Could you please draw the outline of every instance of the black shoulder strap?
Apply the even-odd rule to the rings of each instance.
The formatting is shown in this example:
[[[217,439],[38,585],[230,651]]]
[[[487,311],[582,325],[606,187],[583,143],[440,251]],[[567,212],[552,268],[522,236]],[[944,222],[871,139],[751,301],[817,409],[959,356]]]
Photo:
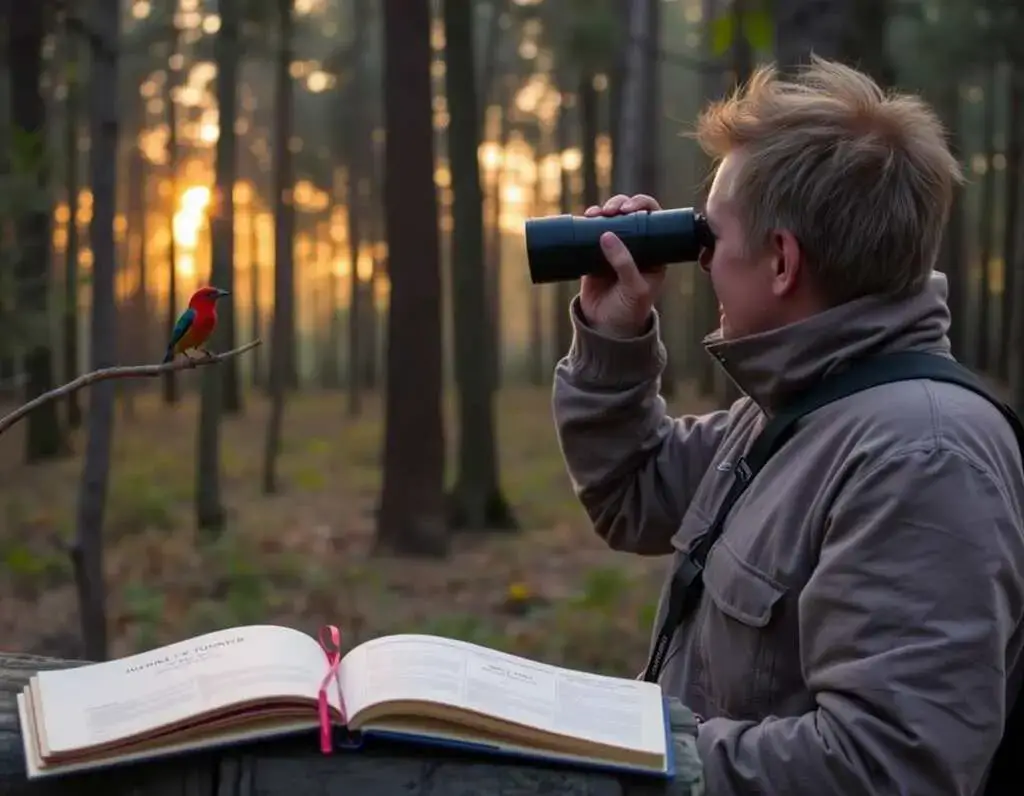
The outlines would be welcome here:
[[[927,379],[957,384],[982,396],[998,407],[1013,429],[1024,458],[1024,426],[1011,408],[995,396],[975,374],[949,357],[921,352],[901,352],[867,358],[855,362],[846,369],[823,380],[769,420],[746,454],[734,467],[734,480],[711,525],[693,544],[674,574],[670,589],[667,611],[643,676],[645,680],[656,681],[660,675],[672,639],[678,628],[697,606],[703,591],[702,573],[711,548],[721,535],[729,512],[757,474],[772,456],[793,434],[799,421],[808,414],[828,404],[858,392],[884,384],[907,380]]]

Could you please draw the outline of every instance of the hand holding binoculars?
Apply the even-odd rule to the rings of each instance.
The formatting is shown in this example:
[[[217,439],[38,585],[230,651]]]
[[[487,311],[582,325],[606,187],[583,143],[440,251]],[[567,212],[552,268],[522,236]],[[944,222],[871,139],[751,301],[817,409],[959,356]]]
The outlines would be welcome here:
[[[615,273],[604,257],[600,244],[600,236],[609,230],[622,240],[641,272],[673,263],[698,261],[702,249],[714,247],[714,237],[704,216],[692,208],[651,211],[642,210],[623,215],[586,217],[567,214],[527,219],[525,226],[526,245],[531,281],[535,284],[575,280],[586,274]]]

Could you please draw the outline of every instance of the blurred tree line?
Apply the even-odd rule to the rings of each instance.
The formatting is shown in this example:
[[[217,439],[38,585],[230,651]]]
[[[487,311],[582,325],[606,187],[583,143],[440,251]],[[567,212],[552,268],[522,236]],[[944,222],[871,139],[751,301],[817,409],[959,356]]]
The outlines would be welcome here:
[[[269,354],[231,360],[197,373],[166,372],[158,389],[147,381],[108,383],[42,406],[25,420],[24,460],[33,464],[69,454],[82,433],[85,453],[75,558],[91,655],[103,655],[102,525],[115,409],[130,423],[140,394],[154,392],[169,411],[192,391],[201,405],[196,433],[195,506],[197,526],[215,536],[226,524],[220,479],[220,420],[246,411],[253,392],[270,400],[262,487],[267,494],[283,488],[276,467],[288,397],[301,389],[339,390],[339,409],[358,419],[367,395],[385,394],[384,480],[377,515],[380,551],[444,555],[454,531],[515,530],[518,522],[502,491],[495,437],[495,394],[506,383],[547,384],[553,364],[570,346],[567,304],[575,285],[529,286],[522,245],[522,221],[529,215],[579,211],[616,191],[653,193],[666,206],[700,204],[708,165],[691,141],[679,136],[705,102],[731,89],[768,59],[788,69],[814,52],[858,65],[886,85],[921,91],[940,111],[970,178],[950,221],[941,266],[950,277],[954,351],[967,363],[1004,384],[1024,411],[1024,372],[1019,343],[1024,314],[1021,173],[1024,9],[1006,0],[404,0],[45,0],[0,6],[5,37],[0,65],[0,398],[25,402],[94,367],[155,361],[191,290],[207,282],[232,291],[211,347],[223,351],[252,336],[269,339]],[[662,388],[670,397],[684,383],[722,403],[734,396],[698,343],[718,318],[709,284],[693,268],[674,267],[662,308],[671,360]],[[444,427],[444,395],[455,395],[455,429]],[[446,435],[458,435],[454,462],[446,462]]]

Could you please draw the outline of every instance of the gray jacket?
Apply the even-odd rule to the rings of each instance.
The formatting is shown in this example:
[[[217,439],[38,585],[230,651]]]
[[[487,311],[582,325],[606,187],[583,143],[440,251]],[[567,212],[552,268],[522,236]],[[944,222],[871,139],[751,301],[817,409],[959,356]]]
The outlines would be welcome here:
[[[663,688],[703,717],[697,741],[710,796],[910,794],[921,796],[978,795],[1020,680],[1024,594],[1024,480],[1017,443],[1006,420],[986,400],[952,384],[909,381],[873,388],[825,407],[807,418],[791,441],[775,455],[737,504],[707,562],[703,603],[673,641],[661,679]],[[747,448],[774,407],[856,355],[904,350],[949,353],[945,277],[935,273],[923,293],[898,303],[866,298],[777,330],[728,342],[712,334],[704,345],[746,395],[728,409],[700,416],[668,417],[658,382],[666,357],[656,317],[648,334],[628,341],[608,339],[587,327],[573,301],[574,344],[557,367],[552,406],[568,471],[595,529],[613,549],[664,557],[670,569],[695,536],[707,528],[732,479],[731,466]],[[670,574],[668,570],[654,630],[660,628]]]

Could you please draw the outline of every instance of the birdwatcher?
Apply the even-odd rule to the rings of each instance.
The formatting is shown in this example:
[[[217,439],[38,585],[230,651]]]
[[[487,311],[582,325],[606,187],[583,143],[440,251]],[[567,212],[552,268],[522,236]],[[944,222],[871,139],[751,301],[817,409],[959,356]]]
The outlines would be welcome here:
[[[764,67],[733,95],[710,105],[697,120],[695,138],[716,164],[704,211],[714,241],[700,255],[701,278],[709,279],[720,305],[720,322],[703,346],[742,394],[728,409],[672,418],[659,391],[666,356],[656,304],[664,292],[664,268],[640,272],[623,241],[606,231],[600,245],[614,272],[584,276],[570,304],[573,343],[554,373],[553,414],[568,473],[597,534],[614,550],[665,558],[666,574],[643,674],[700,715],[697,740],[709,796],[876,796],[968,796],[1009,793],[1006,772],[1024,758],[1018,699],[1024,667],[1024,485],[1017,418],[952,356],[947,277],[934,269],[961,171],[934,111],[916,95],[883,92],[867,75],[838,63],[815,59],[791,78]],[[653,197],[615,195],[585,215],[608,216],[660,208]]]

